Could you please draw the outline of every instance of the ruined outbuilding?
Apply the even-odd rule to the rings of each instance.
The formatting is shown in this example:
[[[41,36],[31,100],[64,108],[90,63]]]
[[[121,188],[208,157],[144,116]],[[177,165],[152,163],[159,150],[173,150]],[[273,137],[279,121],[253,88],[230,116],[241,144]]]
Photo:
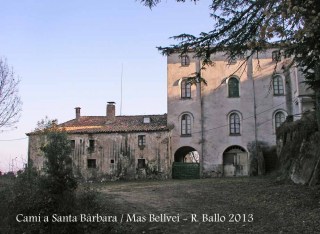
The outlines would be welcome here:
[[[68,121],[59,125],[59,127],[64,128],[68,134],[72,150],[72,162],[74,174],[79,178],[90,179],[96,178],[109,180],[122,179],[163,178],[169,178],[171,175],[170,141],[166,115],[148,115],[126,116],[115,116],[115,103],[109,102],[107,106],[106,116],[81,116],[81,109],[77,106],[75,119]],[[29,134],[29,156],[36,168],[41,171],[43,167],[44,159],[43,155],[40,149],[41,145],[40,138],[37,134]]]

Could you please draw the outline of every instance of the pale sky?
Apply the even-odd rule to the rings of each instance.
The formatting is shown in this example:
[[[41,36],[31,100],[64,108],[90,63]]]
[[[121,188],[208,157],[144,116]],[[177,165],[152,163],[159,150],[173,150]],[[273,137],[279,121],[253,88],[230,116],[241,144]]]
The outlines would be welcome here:
[[[22,167],[23,163],[27,161],[28,141],[25,133],[32,131],[36,126],[37,122],[47,116],[51,119],[58,119],[59,124],[75,117],[75,106],[81,107],[81,115],[105,115],[107,101],[116,101],[116,115],[120,114],[121,67],[123,66],[123,94],[122,115],[155,114],[162,114],[167,112],[166,97],[166,58],[159,53],[155,46],[165,46],[175,42],[168,37],[182,33],[197,34],[202,31],[209,31],[212,22],[210,18],[208,9],[210,0],[203,0],[196,4],[190,2],[182,3],[177,3],[173,0],[165,0],[155,8],[151,10],[134,0],[67,0],[23,0],[2,0],[0,10],[0,56],[7,59],[8,64],[12,67],[21,80],[19,90],[23,105],[22,115],[16,130],[0,132],[0,171],[9,171],[9,164],[13,164],[14,170]]]

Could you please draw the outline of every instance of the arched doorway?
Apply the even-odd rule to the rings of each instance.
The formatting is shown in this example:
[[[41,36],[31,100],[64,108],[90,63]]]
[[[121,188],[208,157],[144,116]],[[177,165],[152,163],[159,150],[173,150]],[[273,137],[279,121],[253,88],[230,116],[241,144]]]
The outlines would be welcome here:
[[[234,145],[229,147],[224,151],[223,156],[223,175],[227,177],[234,176],[247,176],[248,174],[248,154],[244,148],[240,146]]]
[[[188,146],[185,146],[181,147],[175,152],[174,157],[174,161],[172,169],[172,178],[177,179],[191,179],[200,178],[200,172],[199,153],[192,147]]]
[[[193,148],[188,146],[185,146],[180,148],[175,152],[174,157],[174,161],[177,162],[194,163],[199,163],[199,155],[197,151]]]

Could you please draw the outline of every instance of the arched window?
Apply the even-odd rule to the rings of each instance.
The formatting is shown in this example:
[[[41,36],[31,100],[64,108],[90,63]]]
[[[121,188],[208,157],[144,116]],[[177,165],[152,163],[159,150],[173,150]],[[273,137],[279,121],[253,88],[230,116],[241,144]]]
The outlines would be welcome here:
[[[280,111],[276,113],[275,116],[275,128],[281,127],[280,126],[285,120],[285,114],[282,112]]]
[[[274,95],[283,95],[284,93],[284,91],[283,80],[281,76],[277,75],[278,76],[274,76],[273,79],[273,85]]]
[[[239,80],[237,78],[233,77],[231,77],[230,79],[229,77],[228,84],[228,96],[231,97],[239,97]]]
[[[190,136],[191,134],[191,118],[189,114],[183,114],[181,118],[181,135],[184,136]]]
[[[181,81],[181,98],[191,98],[191,84],[186,80],[188,79],[185,79]]]
[[[233,114],[230,114],[229,119],[229,123],[230,135],[240,135],[240,119],[239,114],[235,113],[231,113]]]
[[[182,55],[181,58],[181,66],[188,66],[190,64],[190,60],[188,56],[186,55]]]

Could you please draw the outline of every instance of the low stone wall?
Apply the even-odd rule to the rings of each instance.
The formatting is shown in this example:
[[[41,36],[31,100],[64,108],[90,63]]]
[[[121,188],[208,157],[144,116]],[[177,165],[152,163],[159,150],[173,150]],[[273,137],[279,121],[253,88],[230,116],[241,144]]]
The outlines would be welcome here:
[[[279,158],[281,177],[282,179],[289,178],[295,183],[307,185],[313,185],[320,184],[320,133],[317,128],[317,124],[315,118],[315,113],[313,112],[303,116],[300,120],[293,122],[285,122],[277,131],[277,153]]]

